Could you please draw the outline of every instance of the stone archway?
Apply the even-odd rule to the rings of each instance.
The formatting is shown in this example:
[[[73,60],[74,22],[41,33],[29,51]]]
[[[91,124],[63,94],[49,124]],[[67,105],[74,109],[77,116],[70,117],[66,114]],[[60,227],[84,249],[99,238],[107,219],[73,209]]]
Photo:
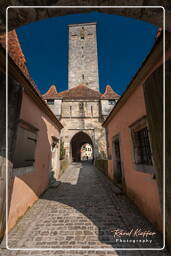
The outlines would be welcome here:
[[[82,144],[83,146],[86,142],[87,143],[93,146],[92,140],[89,135],[84,132],[79,132],[77,133],[72,137],[70,145],[71,145],[72,161],[75,162],[79,162],[81,159],[81,150]]]
[[[104,0],[100,1],[96,0],[76,0],[74,3],[75,6],[86,6],[89,8],[14,8],[9,8],[8,13],[9,11],[8,20],[9,26],[9,30],[15,29],[18,27],[43,19],[57,16],[61,16],[69,14],[84,13],[95,11],[111,14],[119,15],[137,19],[153,24],[159,27],[163,27],[163,11],[162,7],[164,7],[166,12],[166,29],[171,31],[171,10],[170,6],[169,1],[159,0],[155,2],[151,0],[146,1],[142,0],[136,1],[122,1],[121,5],[124,6],[137,6],[137,8],[106,8],[110,6],[114,7],[119,5],[117,0]],[[1,10],[0,25],[0,33],[3,34],[6,29],[6,8],[9,6],[65,6],[73,6],[73,1],[69,0],[68,1],[64,0],[35,0],[29,1],[23,0],[20,0],[11,2],[12,1],[3,1],[0,5]],[[154,8],[138,8],[139,6],[143,7],[154,6]],[[161,6],[161,8],[155,8],[155,6]],[[102,8],[96,8],[98,7],[102,6]]]
[[[168,0],[160,0],[155,1],[149,0],[148,1],[144,0],[134,1],[129,1],[129,5],[137,6],[137,10],[136,8],[126,9],[128,8],[76,8],[62,8],[64,9],[54,8],[49,9],[47,8],[43,9],[39,8],[31,8],[23,9],[17,8],[9,10],[9,30],[28,24],[32,22],[51,17],[67,15],[67,14],[86,13],[92,11],[96,11],[111,14],[119,15],[137,19],[142,20],[160,27],[162,27],[163,23],[163,8],[138,8],[140,6],[163,6],[166,11],[166,30],[171,31],[171,9],[170,4]],[[0,5],[1,10],[0,23],[0,34],[4,34],[6,27],[6,8],[9,6],[16,5],[21,6],[25,5],[40,6],[46,6],[50,5],[55,6],[72,6],[73,2],[70,0],[34,0],[30,1],[22,0],[14,0],[12,4],[11,1],[2,1]],[[84,6],[111,6],[118,6],[118,1],[114,0],[100,0],[102,1],[94,0],[76,0],[74,5],[79,6],[83,5]],[[18,114],[17,110],[14,117],[11,121],[11,127],[15,127],[15,123],[18,118]],[[12,90],[10,93],[11,100],[15,96]],[[13,146],[10,146],[9,149],[12,156],[13,152]],[[5,112],[4,96],[2,101],[2,105]],[[123,6],[128,4],[127,1],[122,1]],[[12,101],[12,106],[17,107],[15,100],[15,105]],[[170,102],[169,97],[169,93],[167,93],[168,98],[167,102]],[[14,132],[14,137],[12,134],[10,139],[15,137],[15,129]],[[156,100],[157,102],[158,96],[155,91]],[[1,145],[2,150],[4,150],[4,145]],[[146,104],[149,102],[146,96]],[[153,115],[153,110],[149,114]],[[3,121],[5,128],[5,118]],[[170,92],[170,88],[166,90]],[[3,227],[4,225],[4,219],[3,221]],[[167,84],[169,81],[167,79]],[[15,119],[15,122],[12,120]],[[168,170],[169,173],[169,167]]]

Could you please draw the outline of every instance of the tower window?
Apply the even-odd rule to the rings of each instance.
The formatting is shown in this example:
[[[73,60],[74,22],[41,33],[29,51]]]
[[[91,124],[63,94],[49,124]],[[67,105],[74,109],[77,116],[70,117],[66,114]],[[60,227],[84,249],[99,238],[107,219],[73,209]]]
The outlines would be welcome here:
[[[83,41],[84,37],[84,27],[82,27],[82,30],[80,32],[80,36]]]
[[[48,99],[47,102],[48,105],[54,105],[54,99]]]
[[[111,105],[115,105],[115,100],[108,100],[108,104]]]
[[[93,116],[93,106],[91,106],[91,116]]]
[[[84,110],[84,103],[82,102],[80,103],[79,104],[79,110],[82,114]]]
[[[84,81],[84,74],[82,74],[82,78]]]
[[[70,116],[72,116],[72,106],[70,106]]]

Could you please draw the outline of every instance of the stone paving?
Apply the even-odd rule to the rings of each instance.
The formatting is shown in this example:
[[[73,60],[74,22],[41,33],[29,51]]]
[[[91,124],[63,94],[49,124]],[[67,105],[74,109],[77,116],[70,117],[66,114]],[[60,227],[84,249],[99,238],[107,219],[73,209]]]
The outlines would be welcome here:
[[[135,251],[117,250],[113,248],[162,248],[162,237],[148,221],[142,216],[138,210],[123,194],[119,193],[117,188],[98,170],[92,165],[88,163],[77,163],[71,165],[65,172],[61,178],[61,185],[56,188],[49,189],[42,196],[16,225],[9,235],[9,240],[8,244],[9,248],[27,248],[26,251],[10,251],[6,249],[3,242],[1,246],[0,255],[20,256],[31,255],[39,256],[44,255],[48,256],[55,255],[117,255],[150,255],[170,255],[166,250],[158,251],[139,250]],[[139,229],[149,231],[157,233],[153,236],[144,238],[142,236],[136,237],[123,236],[121,239],[114,237],[113,230],[120,229],[127,231]],[[47,249],[47,251],[38,250],[32,251],[27,250],[33,248],[42,248]],[[49,248],[53,249],[53,251],[48,250]],[[99,248],[101,251],[97,251]],[[102,250],[104,247],[105,251]],[[62,249],[67,248],[67,250]],[[78,250],[80,248],[83,250]]]

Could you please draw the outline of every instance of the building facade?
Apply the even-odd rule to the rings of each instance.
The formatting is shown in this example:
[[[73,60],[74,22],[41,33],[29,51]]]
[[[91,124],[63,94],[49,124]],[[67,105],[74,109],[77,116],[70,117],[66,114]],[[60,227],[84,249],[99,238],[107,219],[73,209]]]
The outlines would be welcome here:
[[[116,103],[119,97],[108,84],[104,93],[102,95],[99,91],[98,64],[97,58],[98,60],[96,33],[96,23],[83,23],[85,24],[69,25],[69,64],[68,62],[69,69],[68,73],[69,75],[69,79],[68,90],[58,93],[55,85],[52,85],[49,89],[43,96],[45,100],[64,127],[61,132],[61,140],[64,144],[65,152],[65,157],[70,161],[79,161],[81,158],[81,146],[86,143],[90,143],[93,148],[93,157],[97,159],[106,158],[106,139],[105,130],[101,125]]]
[[[16,223],[19,218],[24,215],[28,208],[32,206],[39,197],[48,187],[52,170],[56,177],[58,176],[60,169],[60,144],[59,146],[60,130],[62,129],[62,125],[44,101],[36,86],[30,76],[26,66],[26,61],[19,42],[17,35],[15,31],[10,31],[8,35],[9,44],[8,46],[9,52],[8,71],[8,87],[9,91],[8,112],[9,110],[8,131],[9,140],[8,147],[8,158],[3,160],[8,164],[8,214],[8,228],[11,229]],[[0,179],[0,195],[1,193],[0,207],[2,210],[0,218],[0,239],[2,238],[5,232],[5,220],[6,176],[5,163],[3,168],[1,168],[1,176],[4,179]],[[5,72],[5,67],[1,69],[0,75],[2,79],[1,88],[1,102],[5,94],[6,87]],[[5,34],[0,39],[1,67],[5,60],[6,56],[4,48],[5,48]],[[5,105],[4,103],[3,117],[1,117],[2,122],[5,115]]]
[[[161,231],[163,230],[163,210],[162,212],[163,193],[161,185],[160,185],[163,180],[163,165],[159,166],[160,153],[162,156],[162,130],[163,132],[162,123],[163,114],[162,111],[162,98],[163,94],[162,90],[163,82],[163,71],[162,62],[163,60],[162,35],[156,41],[154,46],[141,67],[116,105],[102,125],[106,128],[107,135],[108,167],[108,175],[117,185],[121,187],[134,202],[145,216]],[[149,91],[148,96],[150,99],[149,103],[146,102],[147,90]],[[151,116],[149,109],[156,109]],[[156,90],[160,96],[160,102],[156,95]],[[155,129],[151,127],[155,125]]]
[[[93,158],[93,150],[91,145],[87,143],[85,145],[84,143],[82,147],[81,148],[81,160],[92,160]]]

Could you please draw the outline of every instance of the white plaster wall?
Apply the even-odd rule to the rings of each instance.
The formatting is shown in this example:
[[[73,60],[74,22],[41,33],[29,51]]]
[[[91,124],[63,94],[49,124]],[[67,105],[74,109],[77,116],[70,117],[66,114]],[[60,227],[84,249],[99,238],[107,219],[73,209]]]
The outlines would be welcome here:
[[[103,115],[105,116],[109,114],[115,105],[110,105],[108,100],[101,100],[101,104],[102,114]]]
[[[49,105],[49,106],[53,112],[56,116],[60,116],[61,114],[62,100],[58,99],[60,100],[54,100],[54,105]]]

